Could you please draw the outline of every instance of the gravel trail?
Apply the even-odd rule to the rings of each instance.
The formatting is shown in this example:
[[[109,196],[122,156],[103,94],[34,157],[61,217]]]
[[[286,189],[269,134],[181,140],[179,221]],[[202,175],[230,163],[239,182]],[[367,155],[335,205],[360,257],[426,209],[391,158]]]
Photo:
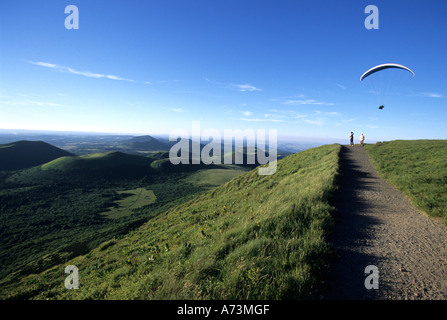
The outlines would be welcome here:
[[[447,227],[415,208],[403,194],[380,177],[370,162],[364,148],[357,146],[353,147],[343,146],[341,152],[342,186],[338,200],[335,230],[330,239],[336,252],[336,258],[332,266],[327,285],[327,291],[322,298],[329,300],[440,300],[447,300]],[[376,266],[378,270],[378,289],[365,289],[365,281],[369,274],[365,274],[365,268],[370,265]]]

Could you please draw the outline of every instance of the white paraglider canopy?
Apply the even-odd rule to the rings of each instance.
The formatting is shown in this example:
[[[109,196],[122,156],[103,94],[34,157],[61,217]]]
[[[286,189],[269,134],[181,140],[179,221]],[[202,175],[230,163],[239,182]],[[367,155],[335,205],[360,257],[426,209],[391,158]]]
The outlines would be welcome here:
[[[384,64],[378,65],[372,68],[367,71],[360,77],[360,81],[361,81],[370,75],[379,71],[386,69],[392,68],[396,68],[406,70],[410,72],[415,76],[415,73],[409,68],[399,64],[391,63],[386,63],[388,64]]]

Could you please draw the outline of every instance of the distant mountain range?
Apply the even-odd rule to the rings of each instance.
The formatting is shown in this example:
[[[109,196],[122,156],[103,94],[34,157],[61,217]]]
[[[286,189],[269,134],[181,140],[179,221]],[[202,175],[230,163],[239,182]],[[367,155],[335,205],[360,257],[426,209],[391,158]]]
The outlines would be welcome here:
[[[146,155],[155,151],[168,151],[177,141],[169,141],[169,135],[146,135],[138,136],[119,134],[85,133],[80,132],[76,133],[70,132],[38,132],[26,130],[4,130],[0,129],[0,144],[8,144],[18,140],[37,141],[43,141],[73,154],[80,155],[112,151],[118,151],[135,154]],[[301,140],[292,140],[288,137],[287,140],[278,139],[277,144],[278,154],[283,156],[319,146],[328,143],[334,143],[329,141],[321,142],[316,142]],[[206,145],[208,141],[202,141],[202,145]]]

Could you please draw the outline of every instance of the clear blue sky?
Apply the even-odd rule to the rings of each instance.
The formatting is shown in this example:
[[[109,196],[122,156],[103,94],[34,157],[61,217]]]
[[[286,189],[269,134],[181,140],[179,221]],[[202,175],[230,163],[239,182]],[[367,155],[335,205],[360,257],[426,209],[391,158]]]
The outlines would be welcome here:
[[[447,0],[410,1],[312,0],[166,0],[150,1],[2,0],[0,4],[0,129],[32,129],[86,131],[141,134],[168,133],[176,128],[191,131],[191,121],[200,120],[202,129],[278,129],[278,136],[293,136],[302,139],[337,139],[346,143],[349,132],[354,131],[357,137],[363,132],[369,141],[424,138],[447,139],[447,58]],[[416,77],[402,70],[386,73],[378,85],[389,84],[392,89],[389,94],[375,94],[369,84],[358,81],[362,73],[373,66],[390,62],[406,65],[416,73]],[[367,30],[364,25],[366,5],[375,4],[379,10],[379,30]],[[65,7],[72,4],[79,8],[79,30],[65,29]],[[377,108],[382,101],[386,105],[382,111]],[[399,82],[394,88],[396,74]]]

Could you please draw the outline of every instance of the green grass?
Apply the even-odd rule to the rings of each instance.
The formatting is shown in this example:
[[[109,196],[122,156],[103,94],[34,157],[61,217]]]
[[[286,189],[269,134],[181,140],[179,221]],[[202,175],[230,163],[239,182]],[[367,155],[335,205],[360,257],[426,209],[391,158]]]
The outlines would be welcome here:
[[[2,288],[1,297],[20,299],[301,299],[316,298],[327,264],[327,259],[330,249],[326,237],[332,225],[331,213],[334,209],[331,200],[337,187],[339,144],[307,150],[278,161],[277,173],[270,176],[260,176],[256,169],[238,176],[222,186],[200,194],[188,202],[172,208],[154,218],[121,239],[108,241],[86,255],[80,256],[39,274],[27,276],[18,283]],[[80,290],[68,290],[64,288],[64,268],[68,265],[75,265],[79,268]]]
[[[69,165],[75,161],[72,159],[76,159],[76,156],[64,156],[59,158],[58,158],[42,165],[41,166],[41,170],[61,169]]]
[[[138,188],[133,190],[119,191],[117,193],[124,196],[124,198],[119,200],[115,201],[116,206],[112,207],[107,211],[101,214],[111,219],[117,219],[132,214],[132,209],[137,209],[151,204],[155,202],[157,198],[152,190],[148,190],[144,188]]]
[[[216,169],[200,170],[188,176],[184,181],[191,183],[196,186],[206,188],[211,188],[219,186],[240,175],[248,171],[248,169],[235,166],[230,167],[232,168],[222,169]]]
[[[443,217],[445,222],[447,221],[447,140],[414,140],[408,141],[398,140],[371,145],[366,145],[366,150],[373,164],[377,169],[381,175],[403,192],[413,203],[417,207],[431,216],[436,218]]]

